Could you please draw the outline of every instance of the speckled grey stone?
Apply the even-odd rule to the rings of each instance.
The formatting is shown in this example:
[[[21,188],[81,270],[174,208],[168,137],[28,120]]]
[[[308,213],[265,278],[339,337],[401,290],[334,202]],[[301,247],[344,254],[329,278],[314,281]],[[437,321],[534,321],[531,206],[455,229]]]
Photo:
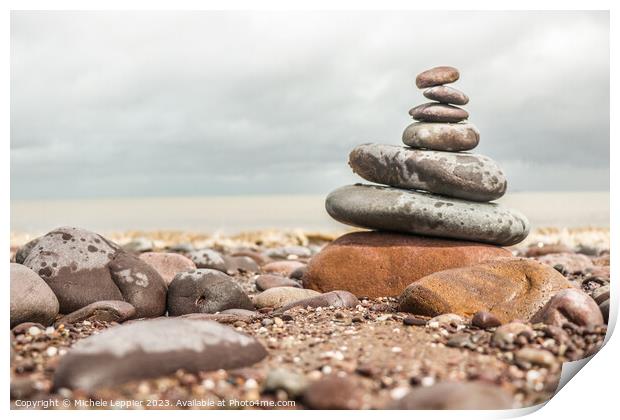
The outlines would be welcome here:
[[[264,358],[267,354],[265,348],[254,338],[238,332],[231,328],[209,320],[173,319],[160,318],[151,320],[134,322],[108,329],[100,333],[81,340],[62,358],[54,376],[54,389],[63,388],[93,390],[103,386],[112,386],[130,381],[156,377],[171,374],[180,369],[193,373],[200,371],[211,371],[219,369],[232,369],[250,365]]]
[[[497,164],[491,159],[485,156],[476,154],[418,150],[400,146],[379,144],[363,144],[353,149],[349,156],[349,164],[355,173],[368,181],[401,188],[422,190],[451,197],[483,202],[500,198],[505,193],[507,185],[506,178]]]
[[[467,119],[469,115],[467,111],[463,109],[454,106],[435,102],[432,102],[419,105],[411,109],[409,113],[415,120],[429,122],[433,122],[456,123]]]
[[[222,254],[214,250],[207,248],[196,250],[189,253],[188,256],[196,265],[198,268],[213,269],[224,272],[226,272],[226,262]]]
[[[457,105],[464,105],[469,102],[469,98],[466,94],[459,90],[452,87],[446,86],[435,86],[424,90],[423,95],[427,98],[431,100],[437,101],[441,103],[445,103]]]
[[[402,139],[403,143],[414,148],[419,148],[433,150],[454,152],[472,150],[478,145],[480,138],[480,134],[477,128],[473,124],[465,122],[457,123],[434,123],[416,122],[408,126],[403,133]]]
[[[357,184],[340,188],[329,194],[326,200],[326,210],[335,219],[343,223],[359,227],[475,241],[507,246],[521,242],[529,233],[529,224],[526,218],[518,212],[492,203],[477,203],[418,192],[388,187]]]

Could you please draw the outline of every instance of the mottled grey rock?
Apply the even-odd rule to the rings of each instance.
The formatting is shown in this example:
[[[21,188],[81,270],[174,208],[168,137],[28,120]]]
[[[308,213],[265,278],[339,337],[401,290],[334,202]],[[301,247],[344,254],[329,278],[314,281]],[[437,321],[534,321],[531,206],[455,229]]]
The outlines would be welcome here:
[[[304,308],[309,307],[313,308],[322,307],[347,308],[354,308],[360,303],[356,296],[349,292],[340,290],[338,291],[333,291],[321,294],[321,295],[311,297],[292,302],[285,305],[278,309],[277,312],[280,313],[293,308],[298,307]]]
[[[225,262],[225,272],[230,275],[238,274],[239,272],[244,273],[256,273],[260,271],[259,265],[250,257],[246,256],[232,256],[222,255]]]
[[[493,203],[476,203],[429,194],[387,187],[356,184],[339,188],[329,194],[326,200],[326,210],[335,219],[343,223],[359,227],[483,242],[500,245],[513,245],[522,241],[529,233],[529,221],[517,211],[505,208]]]
[[[223,256],[218,252],[214,250],[207,248],[191,251],[188,256],[196,265],[198,268],[213,269],[224,272],[226,272],[226,262]]]
[[[10,322],[11,328],[19,324],[26,322],[34,322],[42,324],[46,326],[51,324],[58,313],[59,309],[59,304],[57,299],[53,292],[41,277],[29,268],[20,264],[10,263]]]
[[[167,287],[165,281],[157,271],[152,267],[135,255],[124,252],[118,252],[109,264],[110,273],[113,280],[123,296],[123,300],[134,306],[136,310],[135,317],[139,318],[146,317],[156,317],[164,314],[166,310],[166,299]]]
[[[456,68],[449,66],[438,66],[418,74],[416,78],[416,86],[421,89],[434,86],[452,83],[458,80],[460,76],[459,72]]]
[[[271,258],[278,259],[284,259],[290,256],[294,256],[300,258],[309,258],[312,254],[309,248],[302,246],[282,246],[284,247],[271,248],[265,251],[264,254]]]
[[[469,98],[466,94],[459,90],[452,87],[444,86],[436,86],[426,89],[422,94],[427,98],[431,100],[443,103],[458,105],[464,105],[469,102]]]
[[[255,282],[257,290],[262,291],[272,288],[277,287],[295,287],[299,288],[301,287],[300,283],[292,279],[277,275],[264,274],[256,277]]]
[[[470,116],[466,110],[450,105],[432,102],[419,105],[411,109],[409,113],[415,120],[427,122],[450,123],[457,123],[466,119]]]
[[[214,313],[233,308],[253,310],[254,306],[245,292],[234,280],[227,275],[219,271],[211,269],[198,269],[192,271],[179,273],[170,284],[168,291],[167,305],[169,315],[173,316],[194,313]]]
[[[603,316],[596,302],[592,298],[582,291],[577,289],[567,289],[559,292],[532,318],[532,323],[543,322],[546,324],[562,327],[564,323],[569,322],[581,326],[589,327],[604,324]]]
[[[496,410],[513,408],[513,401],[511,396],[499,386],[482,382],[468,382],[464,383],[454,382],[443,382],[429,387],[417,387],[402,398],[393,402],[388,408],[402,410]]]
[[[54,376],[54,390],[62,388],[92,390],[105,386],[113,386],[133,380],[138,380],[172,374],[180,368],[188,372],[209,371],[220,369],[232,369],[250,365],[263,359],[267,354],[263,346],[252,337],[240,333],[229,327],[210,321],[174,318],[174,319],[159,318],[151,320],[134,322],[111,328],[100,333],[81,340],[62,358]]]
[[[481,202],[485,202],[497,199],[504,195],[507,187],[507,181],[499,166],[491,159],[485,156],[476,154],[420,150],[393,145],[368,143],[360,145],[353,149],[349,156],[349,164],[355,173],[368,181],[400,188],[422,190],[451,197]]]
[[[22,246],[16,251],[15,256],[15,262],[21,264],[23,264],[28,255],[38,242],[39,238],[35,238]]]
[[[320,293],[309,289],[302,289],[294,287],[276,287],[267,290],[255,296],[254,303],[258,309],[267,307],[274,308],[279,308],[292,302],[295,302],[304,299],[321,295]]]
[[[109,322],[121,322],[133,318],[136,313],[135,307],[129,303],[124,301],[101,301],[90,304],[59,319],[54,325],[63,325],[72,324],[86,320],[92,321],[93,320]]]
[[[23,263],[40,275],[51,288],[58,299],[61,313],[69,313],[96,301],[109,300],[124,300],[121,292],[112,279],[109,271],[108,264],[120,249],[117,245],[97,234],[81,229],[69,227],[62,227],[48,233],[40,238]]]
[[[154,245],[153,241],[147,238],[142,237],[138,237],[123,245],[122,246],[123,250],[129,253],[138,253],[151,251],[154,249]]]
[[[472,150],[479,144],[480,134],[477,128],[472,124],[468,122],[454,123],[437,123],[415,122],[407,127],[403,133],[402,139],[403,143],[414,148],[453,152]]]

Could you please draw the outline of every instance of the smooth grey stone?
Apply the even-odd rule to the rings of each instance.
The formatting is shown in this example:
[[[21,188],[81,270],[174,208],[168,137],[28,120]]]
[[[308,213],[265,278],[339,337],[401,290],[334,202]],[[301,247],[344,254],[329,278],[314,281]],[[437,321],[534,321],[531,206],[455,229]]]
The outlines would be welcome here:
[[[23,245],[16,251],[15,256],[15,262],[21,264],[23,264],[29,254],[38,242],[39,238],[36,238],[32,240]]]
[[[425,71],[417,75],[416,80],[416,86],[419,88],[424,88],[451,83],[457,81],[460,76],[458,69],[450,66],[438,66]]]
[[[47,326],[51,324],[58,313],[59,309],[59,304],[57,299],[52,290],[40,276],[29,268],[23,265],[15,263],[10,263],[10,322],[11,328],[19,324],[26,322],[34,322]]]
[[[454,106],[435,102],[432,102],[419,105],[411,109],[409,113],[415,120],[429,122],[456,123],[467,119],[469,115],[467,111],[463,109]]]
[[[55,326],[72,324],[86,320],[92,321],[93,320],[109,322],[117,322],[119,323],[134,317],[136,312],[135,307],[129,303],[124,301],[102,301],[93,303],[67,315],[55,322]]]
[[[214,269],[222,272],[226,272],[226,262],[222,254],[214,250],[207,248],[196,250],[189,253],[188,256],[196,265],[199,268],[210,269]]]
[[[368,181],[400,188],[422,190],[451,197],[483,202],[494,200],[504,195],[507,187],[507,181],[499,166],[491,159],[483,155],[473,154],[418,150],[400,146],[379,144],[363,144],[353,149],[349,156],[349,164],[355,173]]]
[[[465,105],[469,102],[469,98],[466,94],[459,90],[452,87],[444,86],[435,86],[427,89],[422,93],[426,98],[443,103],[458,105]]]
[[[219,271],[211,269],[198,269],[177,274],[169,286],[167,301],[168,312],[170,316],[182,315],[192,313],[214,313],[233,308],[253,310],[254,306],[245,292],[231,277]]]
[[[61,388],[80,389],[90,391],[103,386],[112,386],[135,380],[139,380],[171,374],[180,369],[192,373],[222,369],[232,369],[247,366],[259,361],[267,355],[265,348],[254,338],[238,332],[231,328],[209,320],[197,320],[178,318],[159,318],[145,321],[136,321],[108,329],[100,333],[78,341],[70,351],[62,358],[53,378],[55,391]]]
[[[467,122],[455,123],[434,123],[416,122],[408,126],[403,133],[402,139],[403,143],[414,148],[453,152],[472,150],[479,144],[480,134],[477,128],[472,124]]]
[[[491,203],[477,203],[418,192],[380,186],[356,184],[339,188],[328,195],[326,202],[326,210],[334,219],[349,225],[374,229],[483,242],[500,245],[514,245],[526,238],[529,231],[529,222],[520,212]]]
[[[354,308],[361,303],[360,302],[355,295],[347,291],[339,290],[335,291],[327,292],[320,295],[292,302],[279,308],[275,313],[282,313],[288,310],[296,307],[300,307],[304,308],[309,307],[313,308],[322,307],[347,308]]]

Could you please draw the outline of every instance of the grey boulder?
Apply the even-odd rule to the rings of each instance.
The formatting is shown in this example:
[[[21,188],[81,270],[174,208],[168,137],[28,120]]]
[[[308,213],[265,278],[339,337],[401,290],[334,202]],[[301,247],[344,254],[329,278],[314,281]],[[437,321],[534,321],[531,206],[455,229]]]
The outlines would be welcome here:
[[[499,166],[491,159],[485,156],[476,154],[418,150],[400,146],[368,143],[360,145],[353,149],[349,156],[349,164],[355,173],[368,181],[400,188],[422,190],[451,197],[481,202],[491,201],[500,198],[506,192],[507,181]]]
[[[328,195],[326,202],[326,209],[330,216],[343,223],[358,227],[482,242],[505,246],[517,244],[527,237],[529,230],[529,222],[520,212],[491,203],[476,203],[429,194],[381,186],[355,184],[339,188]]]

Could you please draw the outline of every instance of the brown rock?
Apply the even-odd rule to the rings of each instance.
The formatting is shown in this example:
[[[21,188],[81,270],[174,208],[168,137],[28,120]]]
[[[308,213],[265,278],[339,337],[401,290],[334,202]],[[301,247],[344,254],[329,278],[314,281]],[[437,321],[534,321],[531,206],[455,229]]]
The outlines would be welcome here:
[[[409,111],[409,113],[415,120],[427,122],[450,123],[456,123],[467,119],[469,115],[467,111],[463,109],[450,105],[431,102],[416,106]]]
[[[180,272],[193,270],[197,268],[195,263],[188,258],[180,254],[175,253],[153,252],[147,252],[140,254],[139,258],[144,261],[156,270],[164,280],[167,286],[169,285],[176,274]]]
[[[498,386],[480,382],[459,383],[453,382],[444,382],[428,387],[419,387],[413,390],[401,399],[393,402],[389,408],[401,410],[459,410],[472,409],[476,410],[499,409],[507,409],[513,407],[513,402],[511,397],[508,393]]]
[[[312,290],[296,288],[297,287],[274,287],[276,288],[271,288],[259,294],[254,297],[254,303],[257,308],[279,308],[290,303],[304,299],[319,296],[318,292]]]
[[[450,312],[470,317],[478,311],[490,312],[502,322],[507,322],[514,319],[530,319],[560,290],[570,288],[570,284],[560,273],[548,266],[528,259],[514,258],[506,258],[492,262],[434,273],[411,284],[399,298],[399,310],[420,315],[433,316]]]
[[[288,277],[296,270],[300,268],[305,266],[307,264],[297,261],[276,261],[265,264],[261,268],[262,272],[268,274],[278,274],[283,276]]]
[[[262,291],[272,288],[277,287],[301,287],[300,283],[287,277],[283,277],[278,275],[264,274],[256,277],[255,282],[257,290]]]
[[[590,258],[582,254],[570,253],[554,253],[552,254],[547,254],[536,259],[539,261],[553,267],[564,273],[568,273],[572,274],[577,273],[584,273],[593,267],[593,264]]]
[[[525,255],[527,257],[540,257],[548,254],[563,253],[569,253],[573,251],[565,245],[561,244],[545,244],[541,246],[535,245],[531,246],[526,250]]]
[[[604,323],[603,316],[596,302],[589,296],[583,292],[577,289],[569,289],[560,291],[533,317],[532,322],[540,322],[561,327],[564,323],[569,322],[581,326],[592,326],[599,325]]]
[[[449,66],[438,66],[418,74],[416,78],[416,85],[419,89],[435,86],[452,83],[458,80],[460,76],[459,72],[456,68]]]
[[[55,323],[56,327],[62,324],[72,324],[86,320],[93,320],[109,322],[122,322],[135,316],[136,310],[132,305],[124,301],[98,301],[100,302],[95,302],[69,314],[64,316]]]
[[[295,307],[302,307],[304,308],[309,307],[313,308],[322,307],[347,308],[354,308],[360,303],[356,296],[349,292],[345,291],[332,291],[317,296],[304,299],[290,303],[280,308],[277,312],[283,312]]]
[[[500,247],[477,243],[384,232],[356,232],[342,236],[314,256],[308,267],[308,271],[304,277],[304,287],[323,292],[338,290],[346,290],[358,296],[376,297],[397,296],[411,283],[434,272],[471,265],[496,258],[510,256],[510,252]]]
[[[310,385],[303,394],[303,402],[308,408],[320,410],[336,410],[347,409],[352,410],[361,409],[363,404],[363,395],[362,390],[358,387],[349,379],[336,376],[328,376],[317,381]]]
[[[497,327],[501,325],[501,321],[497,317],[491,313],[483,311],[479,311],[474,314],[472,321],[472,325],[484,329]]]
[[[435,86],[427,89],[423,92],[423,95],[430,100],[437,101],[441,103],[453,104],[458,105],[466,105],[469,101],[469,97],[464,93],[457,89],[451,87],[445,86]]]
[[[226,274],[233,275],[239,273],[256,273],[260,271],[259,266],[251,257],[245,256],[231,256],[223,255],[226,265]]]

